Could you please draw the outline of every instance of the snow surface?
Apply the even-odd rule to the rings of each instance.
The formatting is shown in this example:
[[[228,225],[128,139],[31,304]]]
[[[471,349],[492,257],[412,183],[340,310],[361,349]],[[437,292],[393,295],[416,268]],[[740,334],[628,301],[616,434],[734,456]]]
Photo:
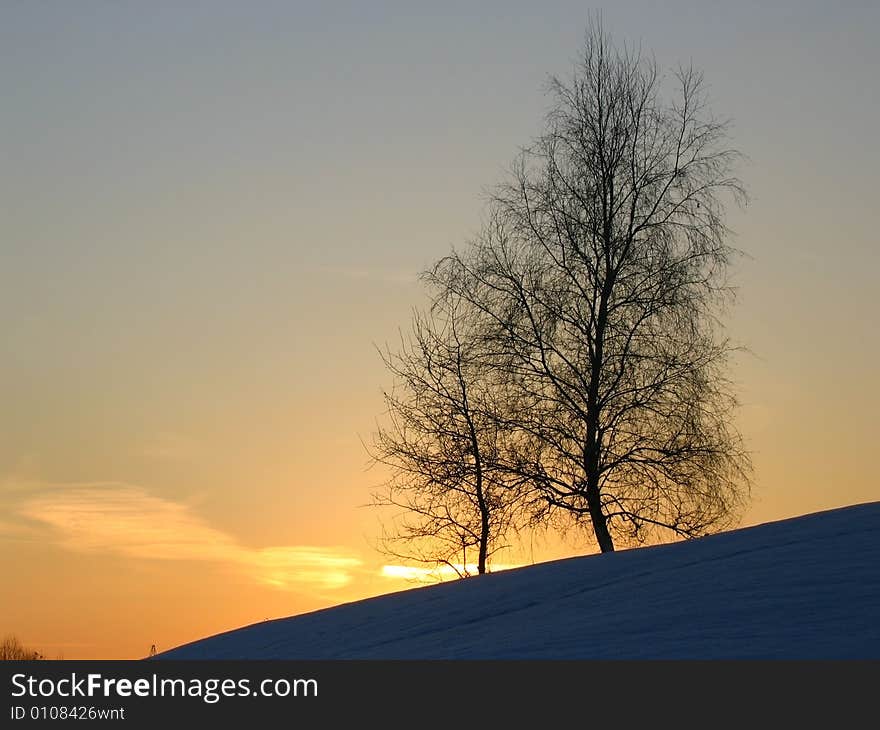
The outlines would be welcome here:
[[[756,658],[815,659],[880,658],[880,501],[771,523],[685,542],[568,559],[385,595],[297,616],[257,624],[197,641],[160,654],[159,659],[543,659]]]

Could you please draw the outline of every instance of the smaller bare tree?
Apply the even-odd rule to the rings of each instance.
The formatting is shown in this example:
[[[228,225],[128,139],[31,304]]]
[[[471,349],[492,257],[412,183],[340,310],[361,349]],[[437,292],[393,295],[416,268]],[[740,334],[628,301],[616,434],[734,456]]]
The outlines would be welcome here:
[[[461,303],[448,295],[438,298],[427,313],[415,311],[410,334],[402,338],[399,352],[383,351],[383,361],[396,380],[393,390],[384,394],[388,418],[375,435],[372,455],[375,462],[391,469],[390,479],[373,496],[374,507],[397,508],[390,527],[384,529],[379,550],[391,556],[436,567],[446,566],[463,578],[471,572],[469,556],[476,552],[476,573],[485,574],[492,554],[506,545],[504,541],[523,525],[528,497],[523,478],[498,468],[506,434],[496,420],[497,404],[493,403],[492,370],[478,350],[477,341],[471,336]]]

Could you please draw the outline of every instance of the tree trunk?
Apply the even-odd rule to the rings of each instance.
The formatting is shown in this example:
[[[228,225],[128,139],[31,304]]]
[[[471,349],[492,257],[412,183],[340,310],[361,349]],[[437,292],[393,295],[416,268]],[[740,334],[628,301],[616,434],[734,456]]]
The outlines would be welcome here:
[[[476,480],[475,489],[481,524],[478,555],[478,574],[485,574],[487,561],[490,526],[490,508],[484,492],[483,465],[479,440],[468,400],[465,382],[460,368],[461,355],[459,349],[458,356],[458,376],[461,389],[463,410],[469,433],[474,464]]]
[[[478,574],[484,574],[486,571],[489,535],[489,522],[487,513],[484,510],[481,516],[481,529],[478,558]]]
[[[599,485],[600,473],[601,440],[602,436],[600,429],[601,418],[599,400],[599,388],[604,356],[604,337],[607,320],[607,308],[613,282],[608,261],[606,260],[607,278],[601,294],[596,326],[596,333],[590,380],[587,397],[587,429],[584,459],[584,467],[586,479],[586,497],[592,524],[601,552],[610,552],[614,550],[613,541],[607,526],[607,519],[603,512]],[[606,238],[610,241],[610,234],[606,225]]]
[[[587,499],[591,520],[594,530],[601,552],[610,552],[614,551],[614,546],[613,541],[607,526],[607,519],[602,510],[598,484],[592,485],[588,484],[587,489]]]
[[[601,495],[599,487],[600,475],[599,465],[600,461],[600,438],[596,412],[587,423],[587,435],[584,452],[584,469],[586,478],[585,493],[588,509],[596,538],[602,552],[610,552],[614,550],[613,542],[607,524],[607,518],[602,510]]]
[[[479,447],[476,436],[476,431],[470,420],[472,438],[476,451],[476,491],[480,515],[481,525],[478,555],[478,574],[483,575],[486,571],[486,566],[488,551],[490,519],[489,507],[484,492],[482,461],[478,451]]]

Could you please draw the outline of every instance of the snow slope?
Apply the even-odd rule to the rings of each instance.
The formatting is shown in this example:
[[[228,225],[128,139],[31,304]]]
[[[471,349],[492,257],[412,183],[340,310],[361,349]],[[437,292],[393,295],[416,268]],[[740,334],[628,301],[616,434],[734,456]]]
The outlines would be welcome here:
[[[159,655],[159,659],[355,659],[788,658],[880,658],[880,505],[878,501],[672,544],[569,559],[386,595],[298,616],[260,623],[184,645]]]

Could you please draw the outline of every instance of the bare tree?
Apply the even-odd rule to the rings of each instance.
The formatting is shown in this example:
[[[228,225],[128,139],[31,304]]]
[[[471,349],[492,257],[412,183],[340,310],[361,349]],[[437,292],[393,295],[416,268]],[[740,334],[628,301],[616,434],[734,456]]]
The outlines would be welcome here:
[[[554,104],[544,133],[518,158],[509,181],[496,190],[484,232],[467,251],[446,256],[429,272],[430,283],[466,304],[483,358],[495,362],[495,402],[514,404],[484,419],[520,449],[517,457],[495,466],[541,486],[547,505],[589,522],[602,552],[614,550],[614,536],[639,541],[664,534],[692,537],[723,528],[736,519],[748,493],[749,460],[732,420],[736,400],[725,373],[733,346],[722,334],[719,318],[731,296],[726,275],[735,250],[728,245],[724,216],[725,200],[745,201],[743,186],[732,171],[740,155],[727,145],[727,125],[711,117],[701,76],[692,68],[679,69],[670,80],[662,77],[655,61],[634,51],[616,48],[598,22],[590,25],[581,58],[571,81],[551,80]]]
[[[391,478],[373,497],[373,506],[399,508],[393,527],[384,533],[381,548],[386,554],[420,563],[451,568],[462,578],[470,573],[468,554],[476,551],[476,572],[485,574],[492,553],[505,546],[504,539],[518,528],[525,496],[523,477],[497,469],[504,435],[493,419],[492,371],[484,365],[459,302],[455,297],[440,295],[427,313],[414,313],[411,333],[402,340],[399,352],[383,352],[383,360],[395,379],[395,389],[384,394],[388,418],[374,437],[373,459],[391,469]]]

